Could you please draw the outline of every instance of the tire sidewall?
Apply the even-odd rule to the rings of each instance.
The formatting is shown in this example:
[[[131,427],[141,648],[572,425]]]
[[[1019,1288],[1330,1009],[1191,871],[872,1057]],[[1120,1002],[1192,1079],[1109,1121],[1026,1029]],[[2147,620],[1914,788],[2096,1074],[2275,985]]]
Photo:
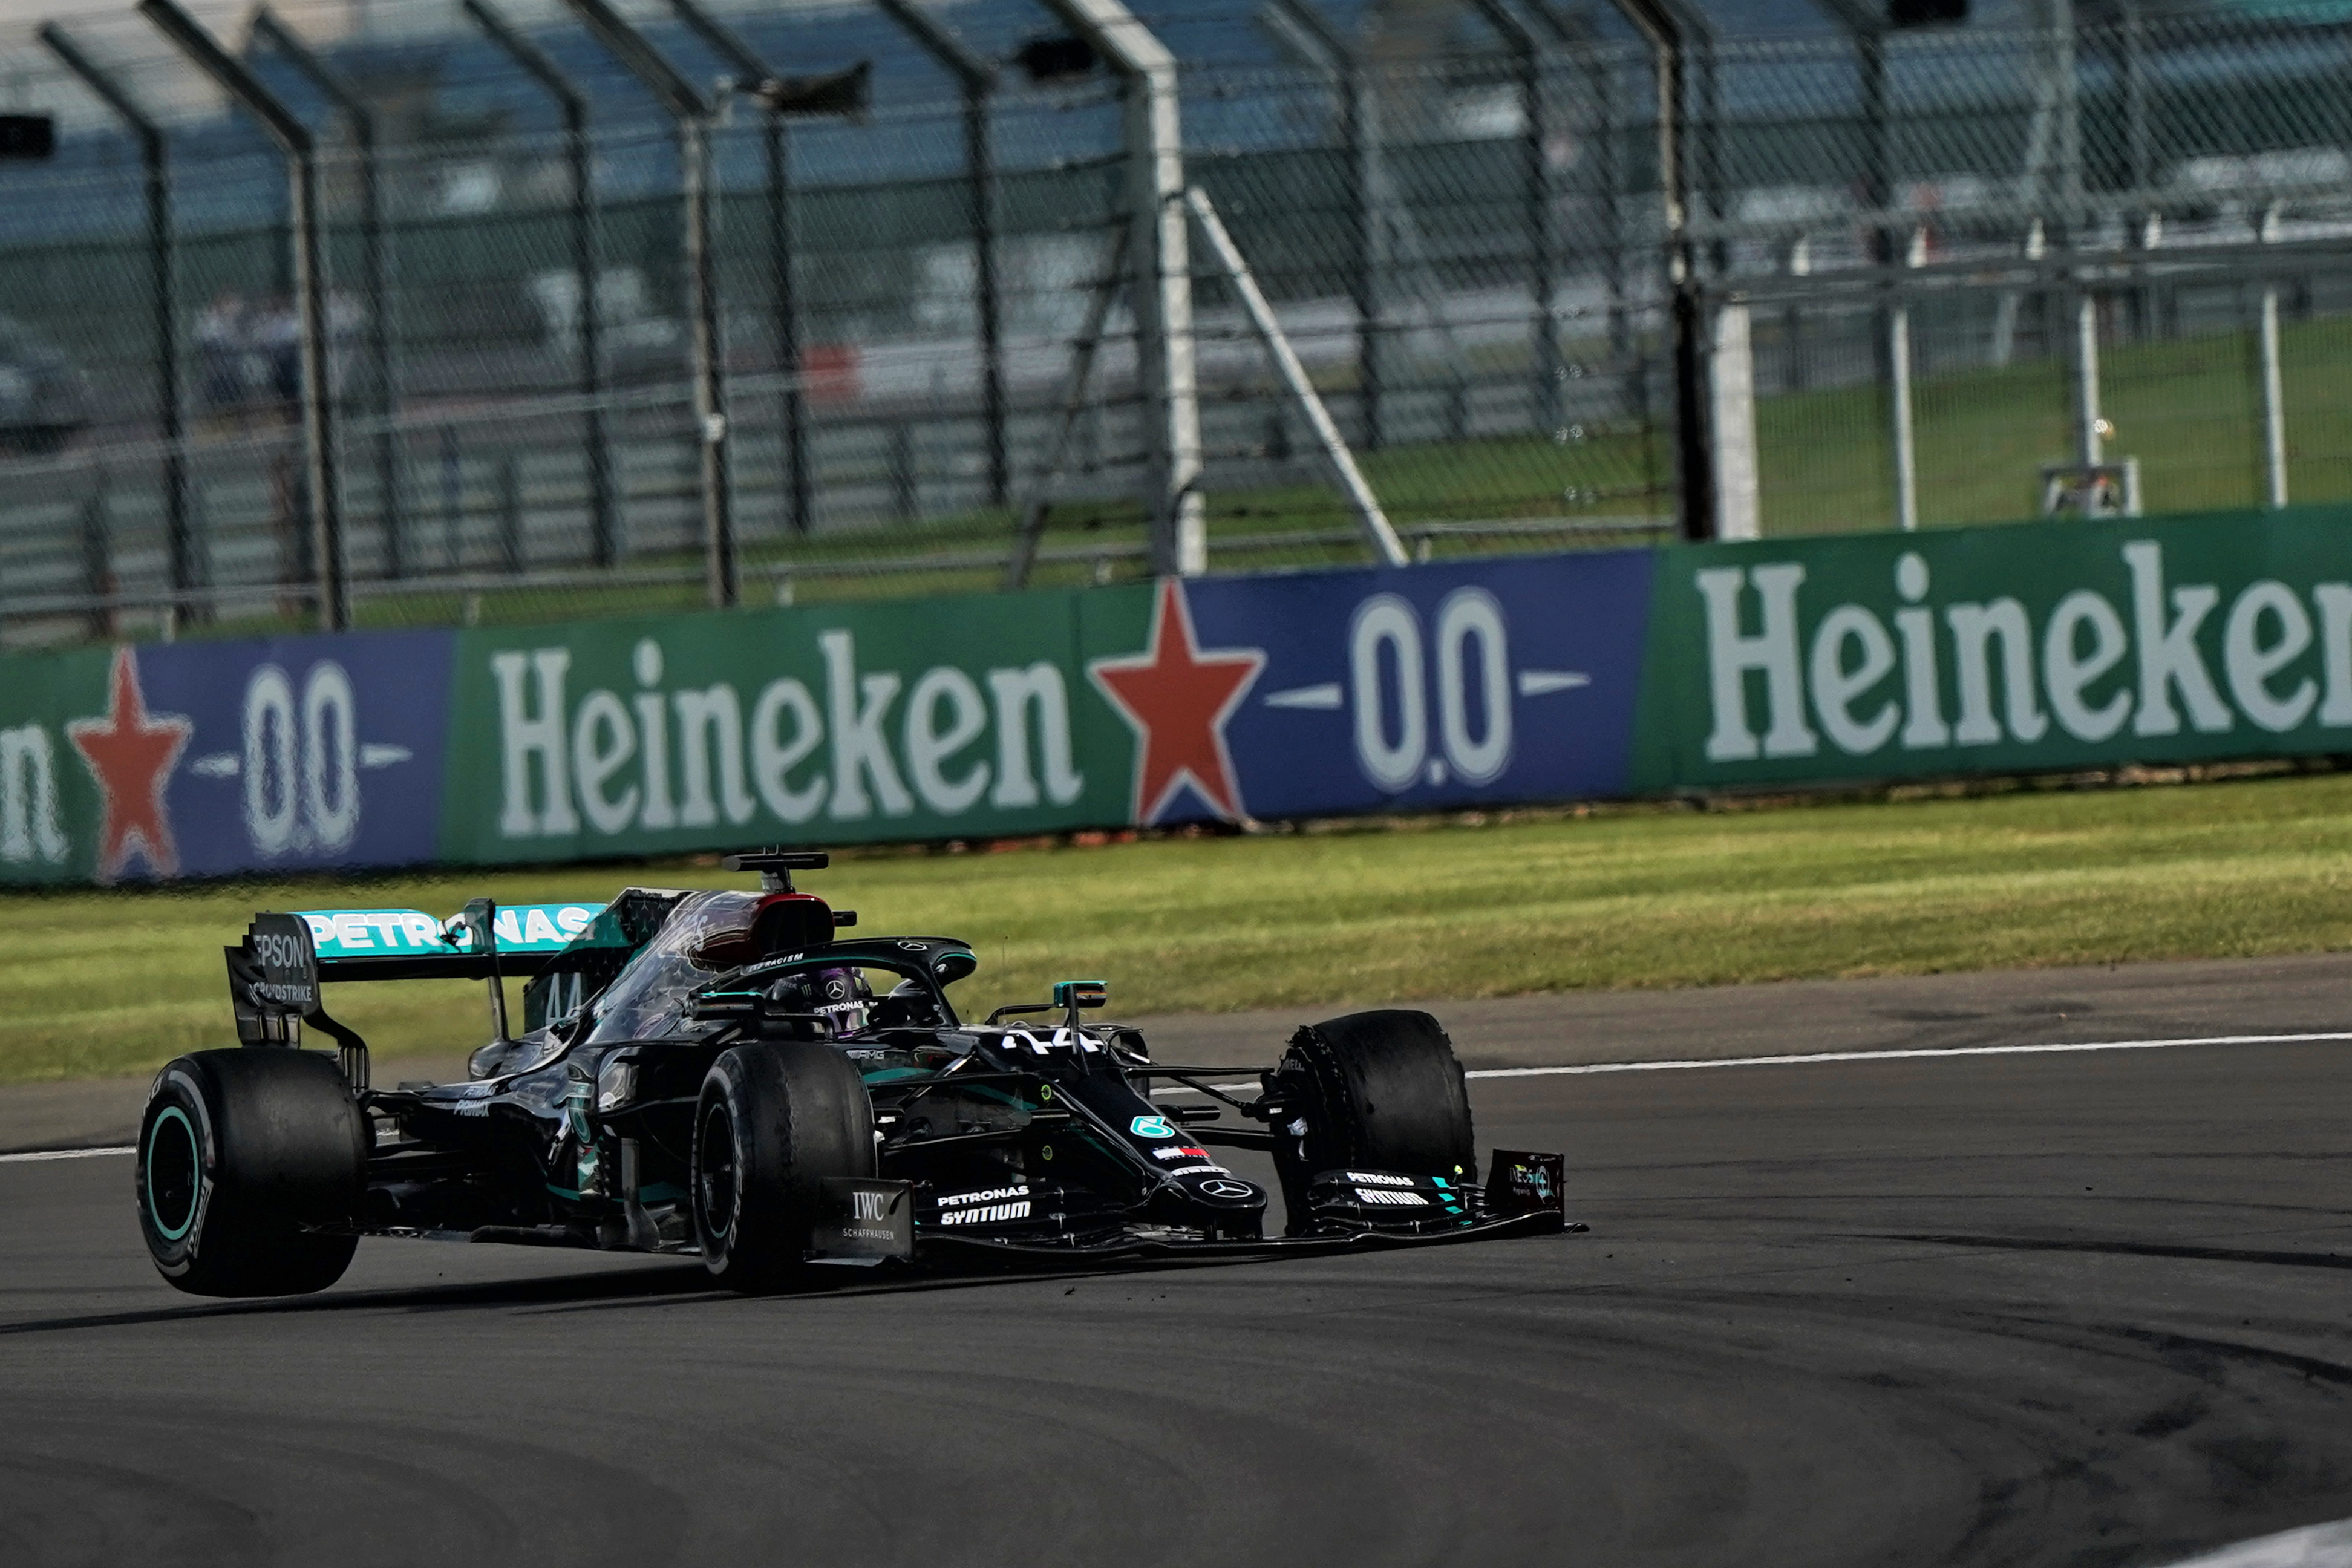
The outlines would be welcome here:
[[[1475,1131],[1463,1072],[1442,1025],[1424,1013],[1391,1010],[1349,1016],[1302,1028],[1291,1043],[1276,1074],[1297,1095],[1298,1117],[1307,1124],[1301,1137],[1282,1127],[1274,1152],[1293,1235],[1303,1233],[1309,1181],[1327,1170],[1363,1167],[1475,1180]]]
[[[695,1231],[708,1268],[722,1284],[743,1289],[773,1289],[799,1276],[824,1200],[824,1181],[834,1176],[871,1176],[875,1169],[870,1104],[856,1069],[828,1046],[811,1042],[776,1042],[730,1048],[713,1062],[698,1098],[690,1178]],[[728,1214],[712,1213],[708,1188],[723,1111],[727,1153],[733,1163]]]
[[[709,1271],[724,1279],[743,1271],[746,1194],[756,1157],[748,1135],[755,1125],[749,1105],[744,1062],[737,1051],[723,1052],[707,1074],[697,1105],[690,1176],[690,1198],[697,1238]],[[731,1170],[726,1215],[714,1215],[707,1205],[708,1159],[715,1119],[723,1114]]]
[[[142,1116],[133,1175],[142,1234],[159,1273],[176,1289],[204,1297],[282,1296],[322,1289],[342,1277],[357,1248],[354,1223],[364,1189],[368,1124],[334,1063],[315,1054],[236,1050],[197,1053],[173,1060],[156,1076]],[[194,1147],[193,1189],[182,1197],[174,1180],[178,1161]]]
[[[143,1237],[157,1268],[169,1279],[185,1279],[204,1256],[207,1228],[219,1190],[219,1144],[203,1087],[196,1078],[194,1065],[185,1059],[170,1064],[157,1077],[142,1120],[136,1153],[136,1198]],[[195,1184],[184,1210],[173,1194],[162,1201],[173,1213],[158,1213],[158,1156],[168,1169],[177,1153],[173,1142],[184,1135],[193,1145]]]

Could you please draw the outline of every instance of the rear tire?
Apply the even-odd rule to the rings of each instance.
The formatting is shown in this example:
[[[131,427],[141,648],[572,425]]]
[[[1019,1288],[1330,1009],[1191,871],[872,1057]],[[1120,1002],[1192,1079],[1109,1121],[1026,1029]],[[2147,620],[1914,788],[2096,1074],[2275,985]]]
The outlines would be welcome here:
[[[1314,1175],[1335,1169],[1358,1168],[1475,1181],[1475,1156],[1472,1120],[1464,1076],[1445,1032],[1432,1016],[1419,1011],[1382,1010],[1351,1015],[1299,1029],[1274,1075],[1276,1088],[1294,1109],[1290,1121],[1276,1128],[1275,1161],[1285,1194],[1288,1234],[1302,1234],[1307,1225],[1307,1185]]]
[[[705,1265],[722,1286],[749,1292],[772,1290],[792,1283],[802,1274],[812,1227],[822,1215],[824,1179],[874,1175],[875,1153],[871,1103],[857,1070],[836,1051],[820,1043],[790,1041],[733,1047],[721,1054],[707,1074],[697,1107],[690,1201]]]
[[[158,1270],[176,1289],[210,1297],[277,1296],[314,1292],[338,1281],[354,1256],[358,1238],[304,1227],[350,1226],[360,1209],[368,1149],[367,1124],[333,1057],[294,1049],[245,1048],[202,1052],[176,1059],[158,1073],[142,1119],[136,1161],[136,1193],[142,1233]]]

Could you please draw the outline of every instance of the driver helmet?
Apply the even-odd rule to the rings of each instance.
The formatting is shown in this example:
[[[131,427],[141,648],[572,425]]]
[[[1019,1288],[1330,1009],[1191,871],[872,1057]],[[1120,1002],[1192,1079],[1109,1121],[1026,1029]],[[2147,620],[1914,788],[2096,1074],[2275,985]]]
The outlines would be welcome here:
[[[854,1033],[866,1026],[874,993],[859,971],[851,967],[832,967],[793,974],[778,983],[771,994],[790,1011],[812,1013],[829,1018],[835,1037]]]

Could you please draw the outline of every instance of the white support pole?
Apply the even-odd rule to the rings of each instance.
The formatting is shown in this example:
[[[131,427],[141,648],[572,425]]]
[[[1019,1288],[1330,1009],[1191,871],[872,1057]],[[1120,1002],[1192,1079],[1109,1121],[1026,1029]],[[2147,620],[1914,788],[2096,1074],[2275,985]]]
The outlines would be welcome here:
[[[2288,490],[2280,334],[2279,290],[2275,279],[2266,279],[2261,297],[2259,343],[2262,407],[2264,444],[2265,506],[2273,510],[2287,506]],[[2264,244],[2273,240],[2277,210],[2274,203],[2263,215],[2258,237]]]
[[[1889,312],[1890,416],[1896,526],[1902,531],[1914,531],[1918,526],[1916,463],[1912,380],[1912,345],[1907,305],[1896,304]]]
[[[2085,470],[2103,462],[2104,433],[2100,397],[2100,371],[2095,296],[2086,288],[2078,288],[2075,313],[2076,342],[2074,392],[2078,442],[2078,461]]]
[[[1151,470],[1151,563],[1156,574],[1191,576],[1207,570],[1206,533],[1200,489],[1202,452],[1197,390],[1178,77],[1174,56],[1119,0],[1046,0],[1046,4],[1110,63],[1125,81],[1129,205],[1134,237],[1128,256],[1136,271],[1131,295],[1138,332],[1139,366],[1149,406],[1146,444]]]
[[[1742,301],[1720,305],[1714,316],[1709,361],[1716,488],[1715,538],[1727,541],[1760,538],[1760,507],[1750,307]]]
[[[1249,267],[1203,191],[1195,185],[1186,191],[1185,201],[1222,268],[1235,291],[1281,377],[1335,469],[1341,487],[1373,551],[1388,566],[1400,567],[1409,563],[1403,547],[1320,398],[1311,384]]]
[[[1917,476],[1915,408],[1913,392],[1913,346],[1907,299],[1899,292],[1894,295],[1887,315],[1891,438],[1893,458],[1895,521],[1899,531],[1915,531],[1918,525]],[[1904,265],[1916,268],[1924,261],[1925,232],[1916,230],[1905,251]]]
[[[2279,290],[2274,284],[2264,287],[2261,304],[2260,343],[2265,468],[2265,505],[2271,510],[2286,507],[2288,496],[2280,349]]]

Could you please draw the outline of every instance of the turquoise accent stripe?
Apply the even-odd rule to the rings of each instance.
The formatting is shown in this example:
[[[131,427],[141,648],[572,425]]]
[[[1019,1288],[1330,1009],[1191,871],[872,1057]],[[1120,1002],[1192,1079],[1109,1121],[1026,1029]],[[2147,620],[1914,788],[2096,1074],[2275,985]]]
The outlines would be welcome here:
[[[150,1136],[146,1164],[148,1209],[159,1233],[167,1240],[178,1241],[192,1228],[201,1191],[202,1175],[200,1149],[192,1125],[184,1112],[175,1106],[166,1108],[157,1118]],[[153,1185],[154,1157],[157,1142],[166,1121],[176,1121],[188,1144],[193,1179],[186,1215],[176,1229],[166,1225],[159,1210]]]

